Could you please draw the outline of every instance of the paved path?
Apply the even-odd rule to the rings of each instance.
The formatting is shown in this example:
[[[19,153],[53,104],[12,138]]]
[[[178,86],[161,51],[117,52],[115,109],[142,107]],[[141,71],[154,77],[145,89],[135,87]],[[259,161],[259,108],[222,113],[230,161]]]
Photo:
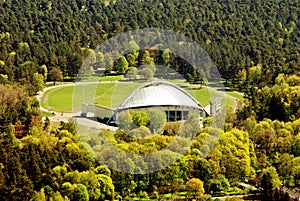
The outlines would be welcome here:
[[[245,195],[234,195],[224,196],[212,197],[213,200],[217,199],[225,201],[227,197],[228,198],[234,198],[232,197],[242,198],[254,195],[256,194],[247,194]]]
[[[234,112],[236,111],[239,100],[239,99],[230,95],[226,94],[226,92],[224,91],[220,91],[212,87],[205,87],[208,88],[209,91],[213,91],[221,96],[225,97],[233,101],[234,105],[228,105],[228,103],[226,103],[227,105],[225,106],[229,106],[232,107]]]

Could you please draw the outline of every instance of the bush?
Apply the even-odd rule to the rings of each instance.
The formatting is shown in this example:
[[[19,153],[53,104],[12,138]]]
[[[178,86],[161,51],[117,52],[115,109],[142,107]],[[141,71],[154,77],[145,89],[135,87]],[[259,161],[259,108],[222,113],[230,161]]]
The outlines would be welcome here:
[[[180,127],[180,123],[178,122],[167,122],[164,127],[163,132],[164,136],[165,135],[173,136],[178,134]]]
[[[143,139],[148,137],[148,138],[152,136],[151,133],[151,131],[149,130],[150,129],[144,126],[141,126],[141,127],[134,129],[129,132],[129,136],[133,137],[131,138]]]
[[[149,113],[150,120],[151,122],[149,126],[149,127],[153,133],[160,133],[163,129],[167,121],[166,113],[164,111],[158,110],[150,110]]]
[[[131,117],[133,124],[137,126],[138,127],[144,126],[148,126],[150,123],[150,119],[149,115],[147,111],[136,111],[131,114]]]

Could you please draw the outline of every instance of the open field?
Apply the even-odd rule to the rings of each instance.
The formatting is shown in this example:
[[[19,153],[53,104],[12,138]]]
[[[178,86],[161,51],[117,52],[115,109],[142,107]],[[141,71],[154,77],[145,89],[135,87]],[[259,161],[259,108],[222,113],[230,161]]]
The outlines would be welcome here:
[[[41,112],[42,117],[51,117],[56,115],[53,114],[48,112],[42,111]]]
[[[244,99],[242,94],[237,92],[229,91],[225,93],[236,98],[240,100],[243,100]]]
[[[42,106],[52,111],[61,112],[72,112],[72,108],[76,110],[79,110],[81,106],[81,103],[95,103],[103,106],[115,108],[135,89],[141,85],[140,83],[101,83],[98,85],[93,84],[89,84],[70,86],[64,86],[57,88],[52,89],[46,92],[42,98],[41,103]]]
[[[72,110],[72,102],[73,86],[63,86],[65,87],[55,88],[50,90],[46,92],[42,98],[41,103],[41,105],[49,110],[59,112],[71,112]]]
[[[112,108],[117,108],[123,101],[127,96],[137,88],[142,85],[141,83],[137,83],[133,82],[135,83],[116,83],[110,84],[112,83],[102,84],[98,85],[98,87],[96,91],[95,103],[104,106]]]
[[[142,85],[142,83],[130,82],[107,82],[103,83],[97,84],[93,83],[89,84],[80,84],[73,86],[64,86],[57,88],[52,89],[46,92],[43,97],[41,101],[41,105],[46,108],[52,111],[61,112],[72,112],[72,108],[80,111],[81,103],[93,103],[112,108],[115,108],[119,106],[127,96],[137,88]],[[185,90],[197,99],[200,104],[204,106],[208,105],[210,97],[224,97],[224,103],[226,100],[226,105],[231,106],[235,104],[234,98],[241,99],[242,97],[240,94],[232,92],[226,92],[227,96],[223,93],[210,88],[192,89],[186,86]]]
[[[100,77],[100,81],[115,81],[120,80],[125,77],[122,75],[115,75],[113,76],[106,76]]]

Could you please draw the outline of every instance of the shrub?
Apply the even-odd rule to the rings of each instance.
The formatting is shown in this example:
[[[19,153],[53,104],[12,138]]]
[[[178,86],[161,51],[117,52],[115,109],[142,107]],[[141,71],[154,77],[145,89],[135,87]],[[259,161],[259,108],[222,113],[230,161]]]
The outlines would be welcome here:
[[[178,122],[167,122],[164,127],[163,132],[164,135],[174,136],[174,135],[178,134],[180,126],[180,123]]]

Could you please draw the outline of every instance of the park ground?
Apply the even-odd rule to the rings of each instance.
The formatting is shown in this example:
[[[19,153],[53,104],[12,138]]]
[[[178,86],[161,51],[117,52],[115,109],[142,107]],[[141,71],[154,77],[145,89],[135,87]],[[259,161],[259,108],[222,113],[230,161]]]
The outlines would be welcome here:
[[[95,85],[96,82],[85,83],[85,85],[80,85],[77,83],[67,83],[51,87],[44,89],[44,91],[39,93],[38,97],[43,113],[44,111],[44,116],[49,115],[51,116],[51,111],[58,113],[65,114],[72,113],[75,107],[80,107],[80,104],[78,100],[83,100],[82,96],[90,97],[94,103],[99,105],[111,108],[117,108],[127,96],[137,88],[143,84],[138,82],[121,82],[117,80],[111,79],[111,81],[107,78]],[[215,97],[223,97],[223,101],[227,106],[231,107],[235,110],[237,106],[238,101],[242,101],[243,97],[240,93],[232,91],[221,91],[215,88],[198,85],[190,85],[186,83],[179,81],[173,81],[177,84],[183,88],[189,93],[196,98],[199,103],[205,107],[210,104],[209,103],[210,98]],[[77,94],[78,91],[83,94]],[[50,111],[50,114],[46,113]]]

